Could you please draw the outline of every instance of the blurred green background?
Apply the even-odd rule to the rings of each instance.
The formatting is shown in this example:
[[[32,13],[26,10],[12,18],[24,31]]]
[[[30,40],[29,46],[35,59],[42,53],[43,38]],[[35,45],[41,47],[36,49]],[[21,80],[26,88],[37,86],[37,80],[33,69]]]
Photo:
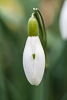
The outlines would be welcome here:
[[[0,100],[67,100],[67,41],[62,39],[59,27],[59,19],[60,13],[64,0],[0,0]],[[49,67],[45,70],[44,75],[42,81],[39,86],[33,86],[29,84],[26,78],[23,68],[22,59],[23,51],[28,34],[27,25],[28,20],[33,12],[33,8],[35,7],[39,8],[43,17],[46,28],[47,34],[47,43],[48,61]]]

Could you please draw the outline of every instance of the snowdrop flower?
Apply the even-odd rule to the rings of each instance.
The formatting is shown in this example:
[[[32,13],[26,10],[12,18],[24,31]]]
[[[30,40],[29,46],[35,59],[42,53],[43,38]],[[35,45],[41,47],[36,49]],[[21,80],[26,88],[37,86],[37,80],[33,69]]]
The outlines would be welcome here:
[[[67,0],[65,0],[61,11],[59,23],[61,34],[63,39],[67,39]]]
[[[42,46],[40,40],[38,36],[38,27],[36,18],[32,15],[33,16],[29,19],[28,24],[28,36],[25,46],[23,54],[23,66],[25,74],[27,78],[27,79],[31,85],[37,85],[35,86],[39,85],[42,79],[44,73],[45,67],[45,54]]]

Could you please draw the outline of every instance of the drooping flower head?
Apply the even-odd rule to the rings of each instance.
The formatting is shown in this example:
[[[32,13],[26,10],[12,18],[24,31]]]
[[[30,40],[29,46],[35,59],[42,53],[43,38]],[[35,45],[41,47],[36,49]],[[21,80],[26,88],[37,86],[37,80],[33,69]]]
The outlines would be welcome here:
[[[36,18],[35,19],[34,15],[32,15],[28,22],[28,38],[27,38],[24,50],[23,55],[23,65],[24,71],[28,81],[29,81],[30,84],[38,86],[36,85],[39,85],[42,79],[44,73],[45,67],[45,55],[42,45],[38,36],[38,24]]]

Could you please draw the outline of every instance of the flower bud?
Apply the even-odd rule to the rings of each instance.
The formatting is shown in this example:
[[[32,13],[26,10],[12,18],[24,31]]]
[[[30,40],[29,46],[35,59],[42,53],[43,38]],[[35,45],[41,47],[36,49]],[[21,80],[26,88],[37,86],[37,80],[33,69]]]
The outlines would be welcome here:
[[[37,37],[38,33],[38,27],[36,18],[32,15],[33,16],[29,19],[28,24],[28,35],[29,35],[26,42],[23,54],[23,66],[25,74],[27,79],[31,85],[37,85],[35,86],[39,85],[43,77],[44,72],[45,68],[45,55],[42,45],[38,36]]]
[[[30,84],[38,86],[36,85],[39,85],[42,79],[44,73],[45,67],[45,56],[44,51],[39,38],[38,36],[34,37],[30,37],[28,36],[24,50],[23,55],[23,66],[25,73],[26,76],[28,81],[30,82]]]

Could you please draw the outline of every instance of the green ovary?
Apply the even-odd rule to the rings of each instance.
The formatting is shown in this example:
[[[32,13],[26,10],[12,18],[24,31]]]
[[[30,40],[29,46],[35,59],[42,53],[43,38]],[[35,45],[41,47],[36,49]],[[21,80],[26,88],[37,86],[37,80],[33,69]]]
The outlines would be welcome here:
[[[28,24],[28,35],[31,36],[37,36],[38,34],[38,26],[36,18],[33,16],[29,19]]]

